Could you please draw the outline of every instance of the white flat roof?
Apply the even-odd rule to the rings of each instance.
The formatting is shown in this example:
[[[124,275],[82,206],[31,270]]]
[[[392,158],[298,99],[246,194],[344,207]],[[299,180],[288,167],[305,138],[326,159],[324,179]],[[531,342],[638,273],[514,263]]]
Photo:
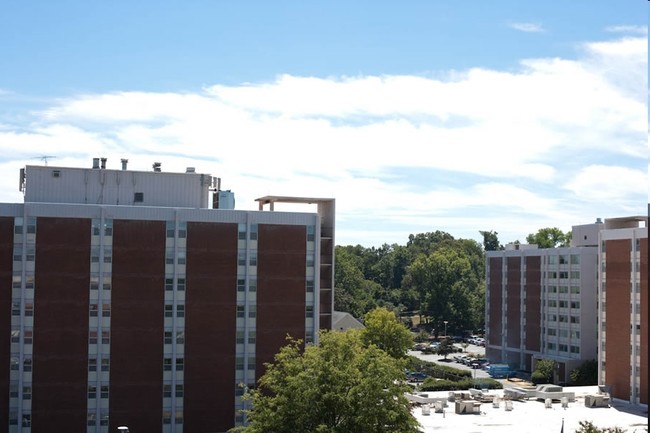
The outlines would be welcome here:
[[[598,427],[621,427],[626,433],[645,432],[648,425],[647,406],[632,405],[615,399],[608,408],[589,408],[584,406],[584,396],[588,394],[597,394],[598,386],[588,387],[564,387],[564,391],[575,392],[576,400],[568,403],[568,408],[563,409],[560,402],[554,402],[551,409],[546,409],[544,402],[531,399],[527,401],[513,401],[513,411],[506,411],[502,400],[499,408],[494,408],[492,403],[481,403],[480,414],[455,414],[455,402],[449,402],[443,413],[435,413],[433,404],[429,415],[422,415],[422,407],[414,407],[413,413],[420,424],[424,433],[542,433],[550,432],[559,433],[564,419],[564,433],[573,433],[579,426],[579,421],[589,421]],[[448,397],[449,391],[427,392],[429,397]],[[503,396],[503,390],[491,390],[486,393]]]

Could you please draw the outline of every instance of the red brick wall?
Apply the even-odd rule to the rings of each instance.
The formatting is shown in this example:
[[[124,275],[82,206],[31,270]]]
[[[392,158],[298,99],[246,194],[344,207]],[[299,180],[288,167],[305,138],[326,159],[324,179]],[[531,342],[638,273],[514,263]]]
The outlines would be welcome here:
[[[72,431],[86,431],[88,326],[90,242],[91,226],[89,219],[66,218],[37,218],[33,355],[32,412],[32,433],[53,432],[53,426],[65,426]]]
[[[541,298],[541,257],[537,256],[525,257],[526,269],[526,296],[525,303],[526,307],[525,320],[526,326],[525,330],[526,334],[525,349],[532,351],[540,351],[540,336],[541,310],[540,306]],[[528,368],[532,365],[527,362]]]
[[[0,433],[6,433],[8,430],[8,422],[9,390],[10,374],[9,376],[10,350],[11,310],[12,288],[13,244],[14,217],[0,217],[0,286],[3,290],[0,290],[0,367],[0,390],[0,420],[6,420],[0,423]]]
[[[520,323],[521,311],[521,261],[520,257],[508,257],[507,260],[507,313],[507,337],[506,346],[512,348],[519,348],[521,340],[521,327]]]
[[[491,257],[488,262],[490,270],[488,285],[489,287],[489,323],[485,324],[488,326],[489,332],[487,344],[501,345],[502,341],[502,278],[503,274],[502,269],[502,258],[496,257]]]
[[[608,240],[606,244],[606,292],[605,296],[606,308],[606,352],[605,359],[606,383],[612,385],[612,397],[629,400],[630,396],[630,358],[631,354],[630,339],[630,275],[631,270],[630,255],[630,240]]]
[[[263,363],[272,361],[279,348],[286,345],[286,336],[305,340],[305,303],[306,255],[306,230],[304,226],[297,226],[260,224],[258,229],[259,233],[258,248],[258,271],[256,373],[258,378],[264,371]]]
[[[158,432],[162,430],[162,403],[164,296],[164,274],[166,229],[164,221],[115,220],[113,231],[113,258],[110,379],[109,431],[116,431],[118,426],[128,425],[133,432]]]
[[[237,257],[237,224],[194,223],[190,222],[188,226],[187,249],[187,271],[185,337],[185,356],[184,433],[196,433],[226,431],[234,426],[234,414],[236,317]]]

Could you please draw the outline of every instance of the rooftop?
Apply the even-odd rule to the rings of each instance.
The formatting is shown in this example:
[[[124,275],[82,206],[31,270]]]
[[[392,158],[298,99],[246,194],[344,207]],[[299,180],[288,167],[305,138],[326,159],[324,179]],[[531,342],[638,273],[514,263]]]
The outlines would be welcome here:
[[[564,391],[575,392],[575,402],[569,402],[567,408],[563,408],[560,402],[553,402],[551,408],[546,408],[544,402],[534,400],[512,401],[512,411],[506,411],[504,401],[501,401],[498,408],[493,407],[493,403],[482,403],[478,414],[455,414],[454,402],[447,402],[447,406],[442,413],[436,413],[432,405],[429,415],[422,415],[422,406],[415,407],[413,412],[420,424],[424,433],[531,433],[560,432],[563,424],[565,433],[573,433],[579,426],[579,421],[589,421],[598,427],[621,427],[626,433],[645,432],[648,426],[647,405],[633,405],[614,399],[610,407],[592,408],[585,407],[585,395],[597,394],[598,386],[587,387],[565,387]],[[440,397],[445,398],[449,395],[448,391],[425,393],[432,398]],[[503,390],[482,391],[491,395],[503,396]]]

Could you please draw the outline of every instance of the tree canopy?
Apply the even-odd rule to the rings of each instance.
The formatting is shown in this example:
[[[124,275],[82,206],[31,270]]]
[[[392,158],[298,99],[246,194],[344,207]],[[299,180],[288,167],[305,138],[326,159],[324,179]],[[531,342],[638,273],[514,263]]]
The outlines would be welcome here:
[[[547,228],[540,228],[536,233],[529,234],[526,238],[526,242],[530,244],[536,244],[540,248],[552,248],[569,246],[572,236],[572,232],[570,231],[566,233],[562,232],[558,227]]]
[[[404,380],[404,362],[390,356],[374,344],[364,345],[360,331],[326,332],[321,334],[319,345],[307,345],[303,352],[299,341],[292,340],[277,354],[273,363],[267,364],[266,372],[259,380],[257,389],[248,391],[246,396],[252,403],[252,409],[247,411],[248,425],[233,430],[242,433],[345,433],[349,432],[368,433],[384,432],[413,433],[418,431],[418,424],[410,411],[410,406],[404,395],[408,388]]]
[[[395,358],[403,358],[406,354],[413,344],[413,338],[410,332],[397,318],[393,312],[382,307],[368,312],[364,317],[364,322],[365,328],[362,332],[362,338],[366,346],[373,344]]]

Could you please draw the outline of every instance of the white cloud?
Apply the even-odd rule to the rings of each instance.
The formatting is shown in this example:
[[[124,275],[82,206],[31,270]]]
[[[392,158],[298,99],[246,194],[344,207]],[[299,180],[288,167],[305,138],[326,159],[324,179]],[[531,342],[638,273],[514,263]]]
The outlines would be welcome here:
[[[647,26],[623,25],[619,25],[617,26],[610,26],[606,27],[606,31],[614,33],[632,33],[643,34],[647,35],[648,31]]]
[[[514,29],[522,32],[531,33],[537,33],[546,31],[541,24],[537,23],[525,22],[514,22],[507,25]]]
[[[90,166],[92,157],[108,157],[109,168],[117,168],[121,158],[129,158],[129,169],[150,170],[154,161],[163,162],[163,171],[184,171],[187,166],[223,178],[223,188],[234,190],[238,209],[257,209],[254,199],[267,194],[336,197],[341,242],[355,243],[352,226],[372,224],[374,233],[395,233],[383,242],[404,242],[408,233],[430,231],[433,227],[462,231],[462,224],[474,224],[466,236],[477,236],[478,230],[492,229],[523,239],[526,234],[546,225],[558,226],[585,223],[583,215],[608,217],[598,206],[603,205],[600,192],[613,199],[608,201],[614,214],[629,208],[637,196],[639,176],[636,166],[620,170],[599,167],[598,158],[606,158],[615,166],[619,158],[645,167],[647,154],[647,119],[645,88],[641,93],[632,84],[644,79],[647,69],[647,44],[644,38],[626,38],[583,45],[583,59],[524,59],[519,70],[507,72],[476,68],[443,77],[411,76],[300,77],[283,75],[265,84],[213,85],[197,93],[116,92],[111,94],[84,95],[59,101],[40,113],[29,124],[0,127],[0,152],[9,160],[0,169],[0,182],[7,186],[0,201],[17,201],[17,169],[26,164],[40,163],[38,155],[56,155],[49,165]],[[620,176],[619,186],[603,183],[601,177]],[[395,177],[395,169],[414,176]],[[523,237],[509,231],[524,230]],[[428,179],[414,173],[427,173]]]
[[[648,173],[638,169],[634,169],[627,167],[599,165],[591,165],[581,169],[567,184],[565,188],[573,192],[575,196],[583,199],[600,200],[607,201],[611,204],[619,203],[621,205],[628,205],[630,201],[638,199],[638,192],[648,188]]]

